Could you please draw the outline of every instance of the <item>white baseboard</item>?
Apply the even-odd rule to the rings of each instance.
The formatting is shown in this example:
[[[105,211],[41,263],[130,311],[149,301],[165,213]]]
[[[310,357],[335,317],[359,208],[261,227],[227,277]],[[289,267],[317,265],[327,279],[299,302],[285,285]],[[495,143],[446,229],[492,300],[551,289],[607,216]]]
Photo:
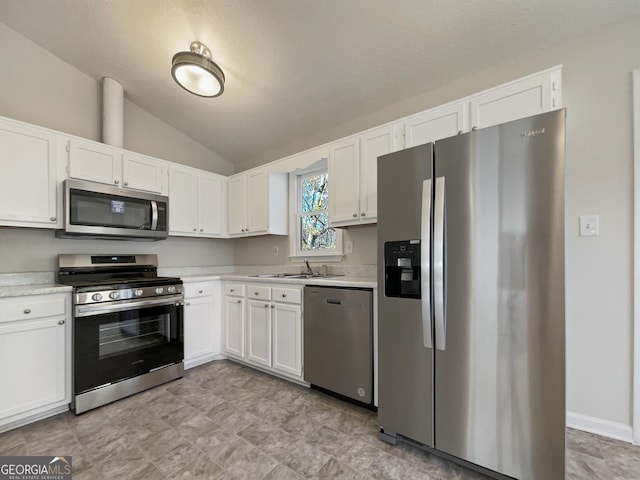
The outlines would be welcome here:
[[[567,412],[566,417],[567,426],[576,429],[595,434],[630,443],[633,443],[633,430],[631,425],[605,420],[598,418],[575,413],[571,412]]]

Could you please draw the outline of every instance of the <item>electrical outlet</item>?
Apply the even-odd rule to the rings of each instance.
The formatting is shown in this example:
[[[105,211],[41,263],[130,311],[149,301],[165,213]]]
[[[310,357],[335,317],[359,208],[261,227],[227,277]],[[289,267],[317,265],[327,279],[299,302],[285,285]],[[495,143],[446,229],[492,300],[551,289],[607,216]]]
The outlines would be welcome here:
[[[346,252],[348,254],[353,253],[353,241],[349,240],[345,242],[345,254]]]
[[[273,255],[275,256],[279,256],[279,247],[277,246],[273,246]]]

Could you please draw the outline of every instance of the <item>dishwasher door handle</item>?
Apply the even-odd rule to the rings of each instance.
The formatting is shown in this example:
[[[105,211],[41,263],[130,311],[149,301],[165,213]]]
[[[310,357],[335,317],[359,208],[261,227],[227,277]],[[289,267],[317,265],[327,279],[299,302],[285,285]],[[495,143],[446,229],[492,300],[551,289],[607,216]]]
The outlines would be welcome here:
[[[341,303],[342,303],[340,299],[335,299],[327,298],[326,301],[329,304],[341,305]]]

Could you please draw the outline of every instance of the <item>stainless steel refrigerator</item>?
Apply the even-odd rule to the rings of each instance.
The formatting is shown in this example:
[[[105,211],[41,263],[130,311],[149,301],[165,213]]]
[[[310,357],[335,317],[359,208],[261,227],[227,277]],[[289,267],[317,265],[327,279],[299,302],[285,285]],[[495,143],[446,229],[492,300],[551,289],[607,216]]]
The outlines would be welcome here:
[[[565,422],[564,191],[565,109],[459,135],[378,157],[379,403],[380,438],[390,443],[406,440],[500,478],[509,477],[525,480],[558,480],[564,478]]]

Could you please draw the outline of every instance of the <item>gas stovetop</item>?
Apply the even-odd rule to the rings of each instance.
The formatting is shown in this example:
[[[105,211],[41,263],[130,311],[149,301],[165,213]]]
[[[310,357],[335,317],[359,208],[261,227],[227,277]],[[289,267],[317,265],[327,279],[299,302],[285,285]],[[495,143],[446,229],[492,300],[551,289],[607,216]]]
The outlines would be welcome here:
[[[59,268],[57,276],[58,283],[74,286],[75,304],[98,303],[108,301],[179,294],[183,292],[181,279],[176,277],[162,277],[157,275],[157,255],[73,255],[65,254],[58,257]]]

